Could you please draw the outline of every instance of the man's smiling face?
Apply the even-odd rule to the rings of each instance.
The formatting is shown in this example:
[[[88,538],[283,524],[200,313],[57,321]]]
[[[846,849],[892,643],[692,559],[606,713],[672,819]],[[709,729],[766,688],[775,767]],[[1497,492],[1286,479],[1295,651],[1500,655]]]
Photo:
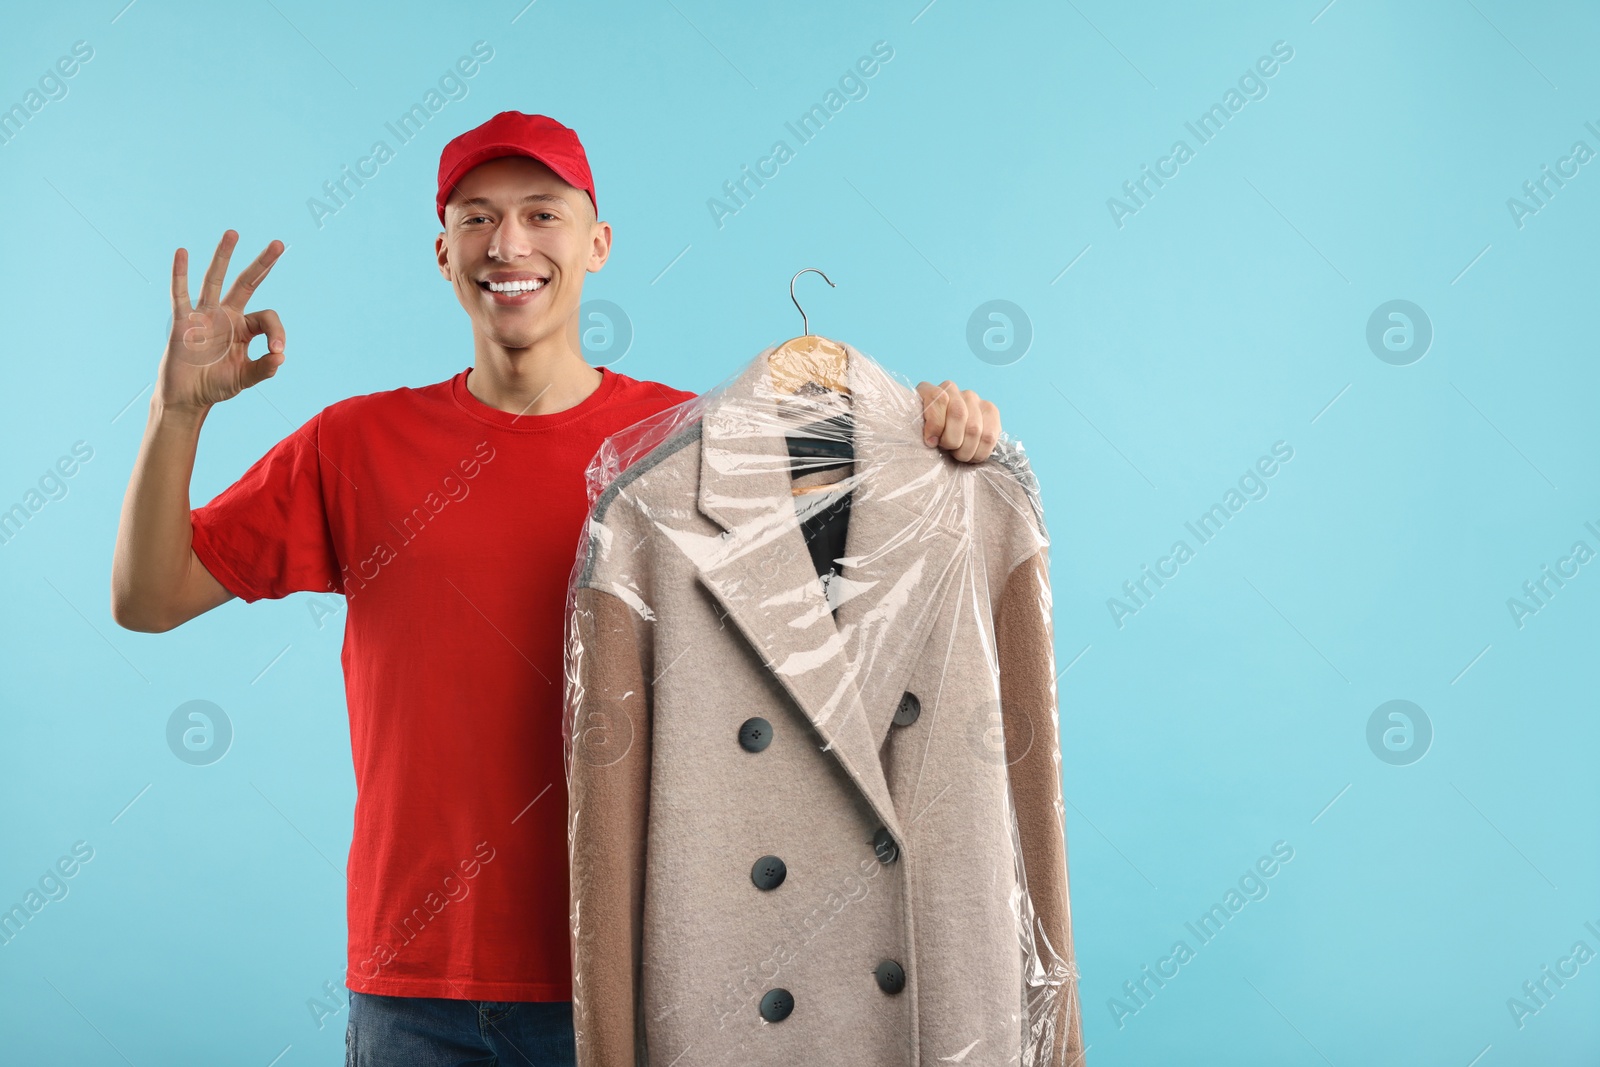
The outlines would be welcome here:
[[[440,271],[451,282],[477,333],[506,349],[524,349],[575,327],[585,272],[600,270],[609,254],[611,227],[597,220],[588,194],[567,184],[545,165],[523,155],[493,159],[474,168],[458,183],[446,205],[446,230],[435,242]]]

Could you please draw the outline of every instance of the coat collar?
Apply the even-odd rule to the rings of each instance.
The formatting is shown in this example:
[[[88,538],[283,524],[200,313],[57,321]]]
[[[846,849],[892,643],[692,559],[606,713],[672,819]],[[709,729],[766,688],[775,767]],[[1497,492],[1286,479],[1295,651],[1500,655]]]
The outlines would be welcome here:
[[[891,798],[878,754],[901,696],[911,684],[910,672],[972,542],[965,523],[975,482],[957,473],[959,463],[921,441],[922,405],[917,395],[852,346],[845,344],[856,465],[846,482],[852,494],[835,620],[801,532],[791,478],[786,435],[826,414],[799,397],[779,396],[772,390],[768,360],[777,347],[765,349],[743,372],[708,397],[701,423],[700,510],[725,530],[711,551],[695,552],[700,578],[806,716],[892,833],[902,841],[904,818],[932,799]]]

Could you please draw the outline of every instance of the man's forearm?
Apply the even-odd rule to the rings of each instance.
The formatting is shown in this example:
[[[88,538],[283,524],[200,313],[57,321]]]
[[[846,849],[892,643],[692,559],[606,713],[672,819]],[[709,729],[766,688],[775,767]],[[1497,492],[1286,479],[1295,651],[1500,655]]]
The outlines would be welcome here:
[[[112,573],[112,612],[119,626],[151,632],[169,628],[184,620],[170,620],[170,608],[187,579],[192,556],[189,488],[202,424],[208,409],[166,409],[152,398],[149,418],[122,507]]]

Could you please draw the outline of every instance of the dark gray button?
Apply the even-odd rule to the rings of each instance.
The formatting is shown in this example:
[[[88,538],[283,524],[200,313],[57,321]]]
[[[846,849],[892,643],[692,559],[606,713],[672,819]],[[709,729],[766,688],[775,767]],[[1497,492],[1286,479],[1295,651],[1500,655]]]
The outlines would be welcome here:
[[[920,714],[920,701],[916,695],[908,691],[903,694],[893,718],[894,724],[900,726],[908,726],[917,721]]]
[[[771,890],[782,884],[786,876],[786,866],[783,860],[777,856],[767,855],[757,860],[751,869],[751,878],[756,887],[762,890]]]
[[[874,835],[873,840],[874,851],[881,863],[887,864],[896,862],[898,858],[898,847],[889,831],[885,828],[879,828]]]
[[[773,731],[770,723],[762,717],[753,717],[746,720],[741,726],[739,732],[739,742],[742,748],[749,752],[760,752],[767,747],[773,736]]]
[[[904,990],[905,980],[905,975],[901,966],[895,960],[885,959],[875,969],[875,977],[880,989],[889,994],[896,994]]]
[[[759,1009],[762,1019],[771,1022],[777,1022],[786,1019],[792,1011],[794,1006],[794,999],[788,990],[781,988],[775,988],[768,991],[761,1000]]]

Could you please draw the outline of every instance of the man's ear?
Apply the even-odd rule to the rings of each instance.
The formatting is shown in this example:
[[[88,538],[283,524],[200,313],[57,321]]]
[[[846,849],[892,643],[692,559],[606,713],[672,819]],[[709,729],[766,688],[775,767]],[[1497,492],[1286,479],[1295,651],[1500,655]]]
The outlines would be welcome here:
[[[598,221],[592,225],[592,240],[590,256],[585,270],[591,273],[600,271],[608,260],[613,234],[608,222]]]
[[[448,246],[445,233],[441,232],[436,239],[436,256],[441,274],[446,280],[450,280],[450,269],[448,257]]]

